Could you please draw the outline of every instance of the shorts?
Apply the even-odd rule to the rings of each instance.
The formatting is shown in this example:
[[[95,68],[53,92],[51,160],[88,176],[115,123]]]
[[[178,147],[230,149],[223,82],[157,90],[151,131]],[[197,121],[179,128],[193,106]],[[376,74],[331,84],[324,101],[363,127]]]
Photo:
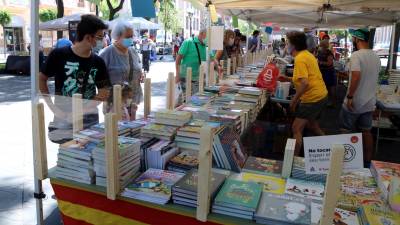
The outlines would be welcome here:
[[[321,71],[325,85],[327,86],[325,87],[329,87],[336,86],[337,81],[335,71],[333,70],[324,70],[322,69]]]
[[[372,111],[363,113],[353,113],[342,107],[339,117],[340,125],[340,127],[346,130],[351,131],[367,131],[371,130],[372,127],[373,113]]]
[[[311,103],[300,103],[295,113],[295,117],[298,118],[310,120],[315,120],[319,119],[320,116],[326,105],[328,101],[328,98],[326,97],[321,100],[317,102]]]

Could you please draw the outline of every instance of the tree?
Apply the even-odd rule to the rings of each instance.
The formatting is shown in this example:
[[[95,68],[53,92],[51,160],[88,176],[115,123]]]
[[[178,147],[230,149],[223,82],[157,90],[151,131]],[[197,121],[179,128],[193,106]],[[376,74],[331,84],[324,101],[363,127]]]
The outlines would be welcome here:
[[[165,32],[166,31],[171,31],[172,33],[176,33],[180,31],[182,27],[182,21],[177,18],[180,18],[179,14],[172,0],[164,0],[163,4],[161,4],[159,13],[157,15],[159,20],[163,23]]]
[[[110,21],[117,17],[118,17],[118,10],[119,12],[122,8],[125,0],[86,0],[89,2],[96,4],[96,8],[100,10],[101,14],[101,18],[106,19],[107,19]]]
[[[5,30],[5,26],[9,24],[11,21],[11,16],[9,12],[7,11],[1,10],[0,13],[0,25],[2,26],[3,30],[4,46],[4,54],[6,54],[6,41]]]
[[[54,0],[56,1],[57,9],[57,18],[62,18],[64,15],[64,5],[63,0]],[[57,39],[61,39],[63,36],[63,32],[61,31],[57,31]]]
[[[39,14],[39,18],[41,22],[44,22],[56,19],[57,17],[55,10],[49,9],[43,9],[45,10],[40,10]]]

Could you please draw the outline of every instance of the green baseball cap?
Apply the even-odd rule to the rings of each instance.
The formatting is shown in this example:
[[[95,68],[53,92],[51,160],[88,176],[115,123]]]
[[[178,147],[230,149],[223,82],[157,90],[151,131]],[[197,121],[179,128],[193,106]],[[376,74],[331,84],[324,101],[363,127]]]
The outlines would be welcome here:
[[[368,28],[362,28],[358,29],[349,29],[349,31],[350,35],[354,37],[365,41],[369,39],[369,35],[370,33]]]

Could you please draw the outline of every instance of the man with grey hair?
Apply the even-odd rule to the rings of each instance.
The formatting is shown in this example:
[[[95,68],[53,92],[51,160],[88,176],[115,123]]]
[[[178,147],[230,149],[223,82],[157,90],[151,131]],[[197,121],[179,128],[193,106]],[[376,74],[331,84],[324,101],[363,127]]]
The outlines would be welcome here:
[[[192,67],[192,93],[198,92],[199,68],[202,61],[206,61],[206,48],[207,42],[206,44],[207,29],[201,29],[197,37],[191,38],[186,39],[182,44],[178,52],[176,59],[176,83],[180,83],[184,92],[185,89],[187,67]]]

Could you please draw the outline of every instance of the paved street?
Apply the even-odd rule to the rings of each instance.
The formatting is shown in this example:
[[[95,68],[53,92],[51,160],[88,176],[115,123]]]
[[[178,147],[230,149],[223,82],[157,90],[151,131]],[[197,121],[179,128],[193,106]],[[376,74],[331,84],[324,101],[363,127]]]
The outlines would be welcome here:
[[[33,183],[32,145],[31,128],[30,95],[30,77],[24,76],[0,75],[0,154],[0,225],[28,225],[35,224],[35,201],[33,197],[34,188]],[[153,62],[150,69],[150,73],[146,76],[152,79],[152,110],[165,107],[166,83],[168,72],[174,72],[174,63],[171,56],[163,62]],[[45,225],[61,224],[60,217],[57,209],[56,200],[53,199],[53,192],[48,179],[43,183],[44,191],[47,196],[44,200],[44,212],[46,220]],[[49,169],[55,165],[58,145],[47,140],[48,163]],[[46,107],[45,112],[46,126],[52,119],[48,110]],[[139,107],[138,116],[143,115],[143,103]],[[54,82],[50,82],[52,90],[54,87]]]

